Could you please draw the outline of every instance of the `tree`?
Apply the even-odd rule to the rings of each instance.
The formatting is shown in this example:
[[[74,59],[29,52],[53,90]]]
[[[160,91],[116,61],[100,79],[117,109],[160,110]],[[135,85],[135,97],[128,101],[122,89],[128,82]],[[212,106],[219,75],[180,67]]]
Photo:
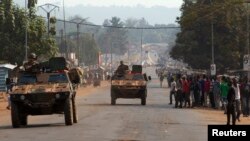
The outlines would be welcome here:
[[[199,0],[195,3],[189,0],[185,0],[181,8],[182,14],[177,20],[181,27],[181,32],[177,36],[176,44],[171,52],[171,56],[176,59],[182,60],[187,63],[192,67],[198,69],[209,69],[211,63],[211,24],[213,21],[214,29],[214,44],[215,62],[218,68],[221,72],[225,71],[225,68],[236,69],[241,68],[242,57],[244,50],[246,35],[245,26],[245,15],[243,1],[241,0],[213,0],[211,4],[209,0]]]
[[[127,42],[127,31],[125,29],[119,28],[117,27],[123,27],[125,23],[121,22],[120,18],[116,17],[112,17],[112,19],[107,22],[106,20],[105,24],[112,26],[112,28],[107,28],[106,33],[103,33],[109,37],[110,38],[106,40],[109,41],[109,47],[112,46],[112,52],[118,54],[123,55],[127,50],[126,46]],[[107,48],[106,50],[108,50]]]
[[[83,34],[85,35],[81,36],[81,46],[79,54],[80,52],[80,62],[84,62],[86,66],[87,65],[96,65],[98,62],[99,49],[95,41],[94,36],[95,35],[87,34]]]
[[[30,8],[34,8],[37,3],[37,0],[28,0],[28,6],[29,10]]]
[[[142,30],[134,29],[130,29],[127,33],[127,37],[129,42],[133,44],[137,44],[139,47],[141,40],[141,33],[140,31]],[[125,24],[123,24],[127,27],[139,27],[139,24],[140,20],[131,18],[127,18],[129,19],[125,20]]]
[[[27,28],[28,34],[28,52],[35,52],[38,56],[42,54],[46,57],[50,57],[55,55],[57,51],[57,46],[56,48],[55,40],[51,38],[45,38],[46,32],[45,23],[43,19],[35,14],[35,12],[30,13],[28,18],[25,11],[26,10],[13,5],[12,0],[2,0],[0,3],[0,12],[4,17],[0,16],[0,24],[2,24],[4,28],[0,28],[0,42],[1,46],[0,51],[0,60],[5,60],[11,63],[15,63],[22,64],[24,60],[25,56],[25,33],[27,20],[29,24]]]

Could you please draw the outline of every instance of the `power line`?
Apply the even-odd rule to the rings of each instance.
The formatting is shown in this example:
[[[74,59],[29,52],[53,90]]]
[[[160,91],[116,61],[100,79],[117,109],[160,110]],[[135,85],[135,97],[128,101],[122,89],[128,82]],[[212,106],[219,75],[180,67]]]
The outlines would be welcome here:
[[[84,23],[80,23],[80,25],[84,25],[89,26],[98,27],[113,28],[118,28],[122,29],[120,28],[127,29],[167,29],[171,28],[174,29],[181,28],[177,26],[165,27],[128,27],[114,26],[100,25],[94,24]],[[56,20],[59,21],[70,23],[79,24],[79,23],[72,21],[70,21],[58,19]]]

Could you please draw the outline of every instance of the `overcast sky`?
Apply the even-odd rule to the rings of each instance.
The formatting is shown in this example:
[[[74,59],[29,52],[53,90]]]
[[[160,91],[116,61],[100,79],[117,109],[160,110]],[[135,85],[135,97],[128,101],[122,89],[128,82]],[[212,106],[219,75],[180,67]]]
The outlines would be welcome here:
[[[184,0],[64,0],[66,10],[65,13],[67,19],[72,16],[79,15],[82,17],[90,17],[88,21],[98,24],[102,24],[105,19],[115,16],[119,17],[123,20],[130,18],[134,18],[139,19],[143,17],[151,24],[161,24],[176,23],[176,16],[180,16],[181,12],[179,10]],[[41,6],[47,3],[52,4],[59,6],[59,10],[55,9],[52,14],[52,15],[62,19],[64,13],[62,12],[63,6],[63,0],[38,0],[37,6]],[[25,5],[25,0],[14,0],[14,2],[22,7]],[[47,14],[44,11],[38,8],[38,13],[44,16]],[[160,7],[154,7],[158,5]],[[46,9],[49,10],[50,8]]]
[[[159,6],[171,7],[172,8],[174,7],[179,8],[181,5],[183,1],[184,0],[64,0],[65,6],[69,6],[84,5],[101,6],[110,6],[114,5],[119,6],[133,6],[142,5],[146,7]],[[62,5],[63,0],[38,0],[38,5],[44,4],[47,3],[51,3],[59,5]]]

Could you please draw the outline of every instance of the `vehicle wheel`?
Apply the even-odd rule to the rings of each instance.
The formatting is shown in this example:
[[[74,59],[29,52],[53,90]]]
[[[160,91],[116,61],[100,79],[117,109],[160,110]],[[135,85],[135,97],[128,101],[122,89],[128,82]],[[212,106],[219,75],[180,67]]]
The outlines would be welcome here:
[[[77,109],[76,108],[75,98],[72,99],[73,113],[73,123],[77,123],[78,121]]]
[[[141,100],[141,105],[146,105],[146,103],[147,91],[145,90],[142,95]]]
[[[141,99],[141,105],[146,105],[146,98],[144,97],[142,98]]]
[[[116,105],[116,98],[115,97],[111,97],[111,105]]]
[[[28,116],[26,115],[20,115],[20,121],[21,125],[26,126],[28,122],[27,123],[28,119]]]
[[[65,124],[66,125],[72,125],[73,124],[72,115],[72,102],[70,98],[69,98],[65,100],[64,109]]]
[[[116,105],[116,96],[114,91],[111,87],[111,105]]]
[[[19,128],[21,124],[20,115],[18,107],[18,105],[13,102],[11,102],[11,113],[12,127],[15,128]]]

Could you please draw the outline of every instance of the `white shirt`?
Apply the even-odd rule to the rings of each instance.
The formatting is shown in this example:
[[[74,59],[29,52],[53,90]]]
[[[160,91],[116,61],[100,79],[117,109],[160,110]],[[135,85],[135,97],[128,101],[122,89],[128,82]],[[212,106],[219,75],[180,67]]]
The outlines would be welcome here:
[[[240,99],[240,93],[239,84],[237,84],[236,88],[234,85],[233,87],[235,91],[235,99],[238,100]]]
[[[172,82],[171,83],[171,91],[177,90],[176,89],[176,82],[174,81]]]

